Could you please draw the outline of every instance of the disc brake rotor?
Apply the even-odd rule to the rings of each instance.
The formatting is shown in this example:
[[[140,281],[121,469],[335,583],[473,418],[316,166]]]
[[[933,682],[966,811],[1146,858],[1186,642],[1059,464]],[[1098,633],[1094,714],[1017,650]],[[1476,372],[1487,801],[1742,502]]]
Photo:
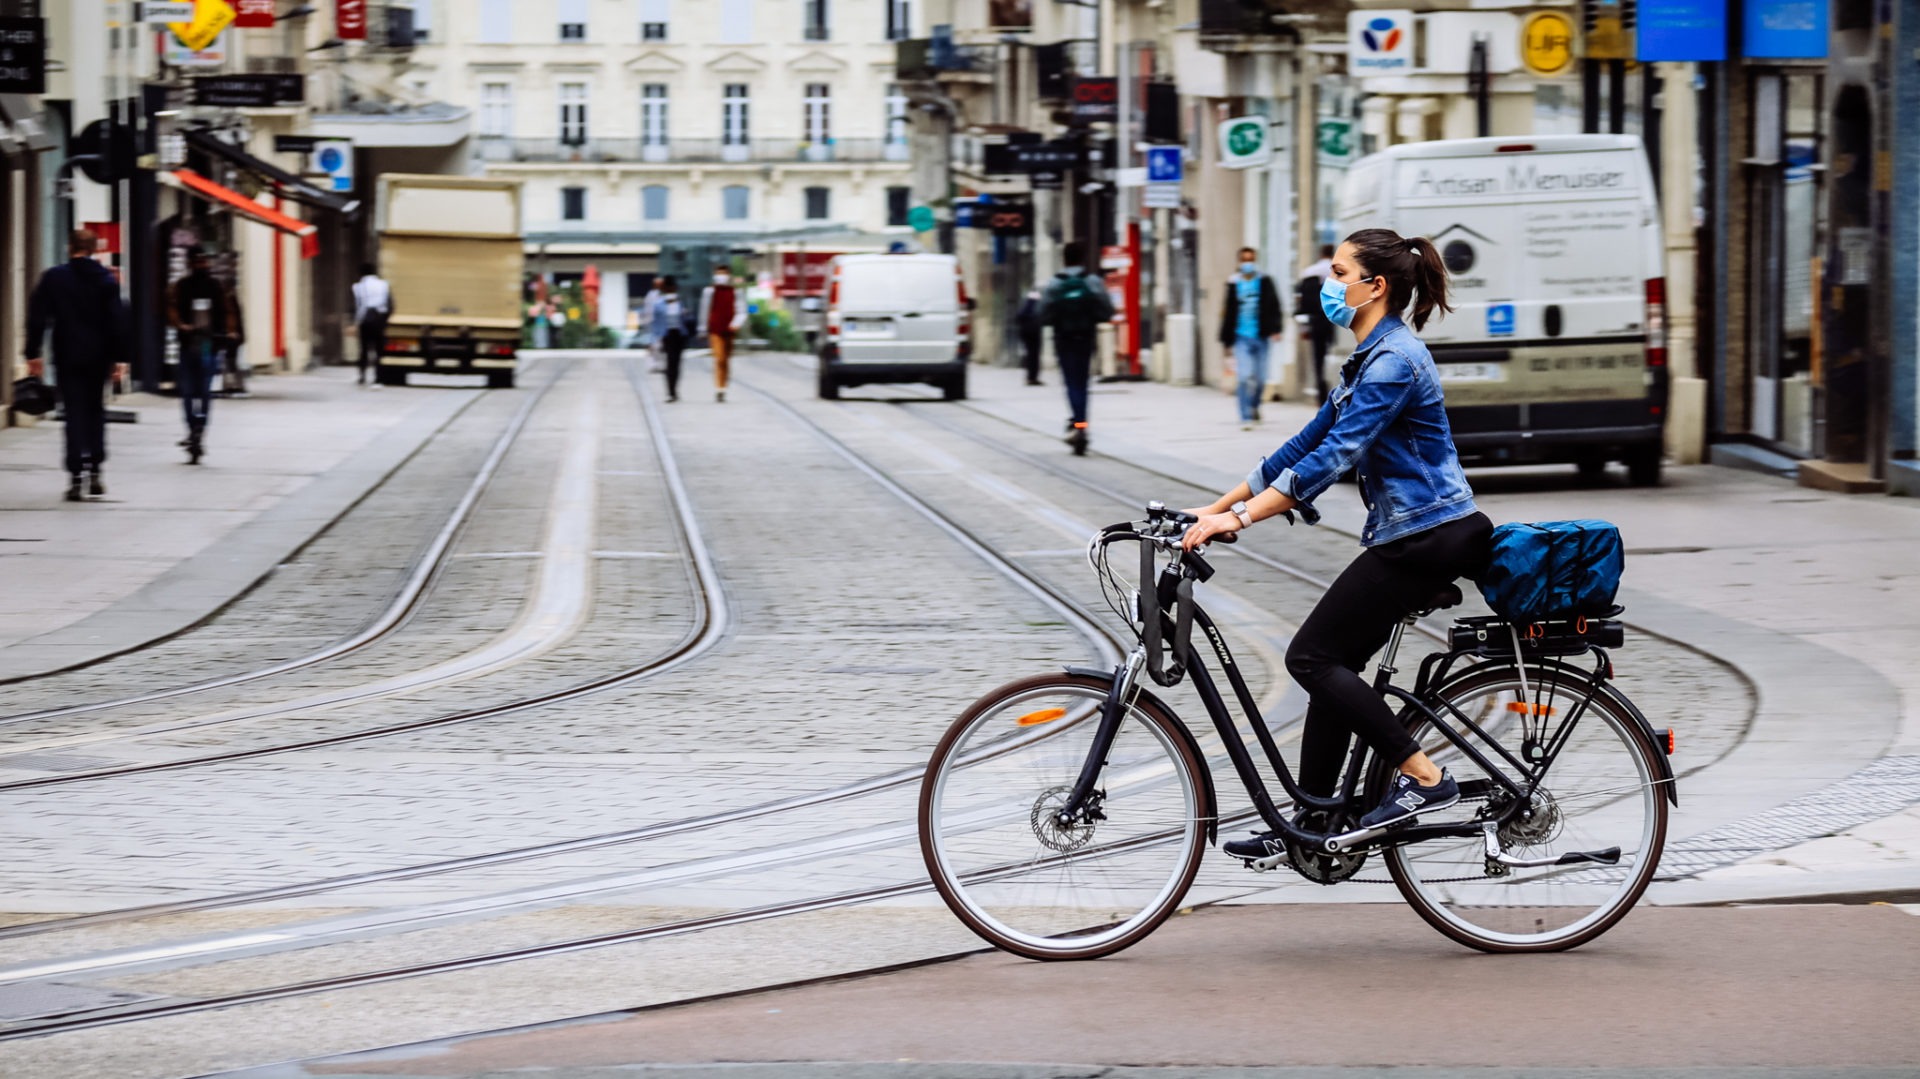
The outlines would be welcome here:
[[[1094,838],[1096,822],[1092,817],[1093,806],[1085,807],[1077,819],[1069,824],[1062,825],[1057,816],[1066,805],[1071,792],[1071,787],[1059,786],[1043,792],[1037,799],[1030,813],[1030,823],[1035,836],[1043,846],[1060,853],[1071,853],[1085,847]]]

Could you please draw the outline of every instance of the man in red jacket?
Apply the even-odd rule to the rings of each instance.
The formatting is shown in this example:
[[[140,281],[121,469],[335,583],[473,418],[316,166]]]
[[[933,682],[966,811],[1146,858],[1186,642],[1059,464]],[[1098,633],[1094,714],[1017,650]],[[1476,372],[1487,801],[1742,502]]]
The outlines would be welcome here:
[[[713,360],[717,402],[724,402],[729,373],[729,364],[735,336],[746,321],[746,305],[738,295],[728,265],[716,265],[711,284],[703,291],[700,304],[699,322],[708,336]]]

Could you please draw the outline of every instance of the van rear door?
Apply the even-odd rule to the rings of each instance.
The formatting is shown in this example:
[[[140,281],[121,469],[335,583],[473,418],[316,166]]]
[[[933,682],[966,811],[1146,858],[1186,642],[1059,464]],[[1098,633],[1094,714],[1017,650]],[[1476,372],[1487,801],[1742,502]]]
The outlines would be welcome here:
[[[954,262],[948,258],[904,256],[843,259],[839,269],[840,363],[952,363],[958,356],[960,315]]]

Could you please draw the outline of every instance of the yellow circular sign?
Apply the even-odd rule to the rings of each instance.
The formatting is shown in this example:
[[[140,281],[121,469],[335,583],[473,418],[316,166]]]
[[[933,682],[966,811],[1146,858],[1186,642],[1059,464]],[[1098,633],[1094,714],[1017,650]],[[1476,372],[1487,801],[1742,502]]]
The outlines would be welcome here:
[[[1557,11],[1537,11],[1528,16],[1522,25],[1521,58],[1527,70],[1536,76],[1549,77],[1563,74],[1572,69],[1575,56],[1575,28],[1570,16]]]

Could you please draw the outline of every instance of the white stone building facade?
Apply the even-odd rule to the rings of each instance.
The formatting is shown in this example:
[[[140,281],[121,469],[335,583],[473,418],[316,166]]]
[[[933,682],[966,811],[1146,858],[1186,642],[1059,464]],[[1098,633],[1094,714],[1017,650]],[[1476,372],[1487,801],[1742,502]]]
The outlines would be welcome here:
[[[695,240],[763,252],[803,241],[816,250],[883,249],[894,236],[908,235],[908,101],[893,79],[895,40],[922,33],[918,0],[414,0],[417,40],[397,78],[413,94],[471,109],[470,171],[521,179],[531,266],[565,275],[593,263],[603,275],[602,322],[624,319],[626,283],[654,270],[661,246]]]

